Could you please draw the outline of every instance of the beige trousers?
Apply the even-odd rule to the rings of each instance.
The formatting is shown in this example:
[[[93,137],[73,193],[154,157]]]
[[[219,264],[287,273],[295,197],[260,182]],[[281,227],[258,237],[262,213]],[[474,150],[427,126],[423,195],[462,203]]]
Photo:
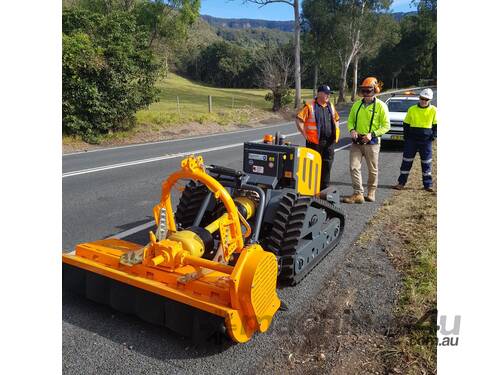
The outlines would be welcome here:
[[[378,161],[380,149],[380,144],[368,145],[361,145],[352,143],[350,154],[350,169],[353,189],[355,194],[364,192],[362,184],[361,166],[362,158],[365,158],[368,169],[368,190],[376,190],[378,183]]]

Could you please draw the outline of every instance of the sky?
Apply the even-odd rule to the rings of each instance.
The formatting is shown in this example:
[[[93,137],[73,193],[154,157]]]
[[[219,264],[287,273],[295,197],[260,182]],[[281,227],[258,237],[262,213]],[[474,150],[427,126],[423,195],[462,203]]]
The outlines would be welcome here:
[[[202,0],[200,14],[224,18],[253,18],[271,20],[293,20],[293,8],[289,5],[282,3],[271,4],[261,7],[255,4],[246,3],[242,0]],[[411,0],[394,0],[391,9],[394,12],[407,12],[416,9],[410,6]]]

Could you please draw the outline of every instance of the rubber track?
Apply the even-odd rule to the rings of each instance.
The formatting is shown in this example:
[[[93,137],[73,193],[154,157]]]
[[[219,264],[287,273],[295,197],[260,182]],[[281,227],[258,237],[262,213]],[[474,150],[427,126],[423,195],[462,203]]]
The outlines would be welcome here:
[[[192,225],[199,211],[204,199],[208,193],[208,188],[204,185],[191,180],[186,185],[178,203],[175,215],[175,219],[178,227],[185,229]],[[204,220],[202,220],[201,226],[205,225]]]
[[[281,257],[281,269],[279,277],[281,282],[294,285],[301,281],[328,253],[336,247],[342,237],[345,224],[345,214],[340,208],[327,201],[315,197],[301,196],[295,193],[287,193],[283,197],[276,212],[271,232],[266,241],[265,248]],[[294,267],[295,256],[297,252],[296,248],[301,237],[301,232],[308,208],[311,206],[326,209],[329,218],[338,217],[340,220],[340,232],[336,239],[316,257],[308,264],[304,268],[299,274],[295,274]]]

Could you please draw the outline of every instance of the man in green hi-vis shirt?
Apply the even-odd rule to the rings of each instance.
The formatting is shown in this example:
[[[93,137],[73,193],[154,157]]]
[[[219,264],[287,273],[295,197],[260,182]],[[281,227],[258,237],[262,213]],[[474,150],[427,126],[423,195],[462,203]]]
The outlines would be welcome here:
[[[386,104],[375,97],[375,94],[380,93],[380,85],[377,79],[373,77],[368,77],[363,82],[360,88],[361,99],[355,102],[351,108],[348,120],[348,128],[353,142],[350,152],[350,168],[353,190],[353,195],[342,198],[344,203],[362,203],[365,201],[361,173],[361,165],[363,156],[366,161],[368,169],[368,192],[366,200],[370,202],[375,202],[375,195],[378,183],[378,161],[380,149],[380,136],[386,133],[390,128],[389,112]]]

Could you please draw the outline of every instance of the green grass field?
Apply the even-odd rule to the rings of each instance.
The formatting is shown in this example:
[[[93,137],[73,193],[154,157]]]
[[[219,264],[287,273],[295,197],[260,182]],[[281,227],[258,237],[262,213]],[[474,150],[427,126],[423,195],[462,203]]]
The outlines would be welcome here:
[[[244,123],[256,115],[262,116],[271,111],[272,103],[264,99],[269,90],[263,89],[241,89],[219,88],[202,85],[181,77],[173,73],[169,73],[167,78],[160,81],[157,86],[160,90],[160,101],[150,105],[149,109],[139,111],[136,116],[139,124],[167,125],[176,123],[197,122],[214,122],[224,125],[230,123]],[[312,97],[312,90],[306,88],[302,95],[306,98]],[[212,114],[208,109],[208,95],[212,95]],[[177,101],[179,97],[179,107]]]

